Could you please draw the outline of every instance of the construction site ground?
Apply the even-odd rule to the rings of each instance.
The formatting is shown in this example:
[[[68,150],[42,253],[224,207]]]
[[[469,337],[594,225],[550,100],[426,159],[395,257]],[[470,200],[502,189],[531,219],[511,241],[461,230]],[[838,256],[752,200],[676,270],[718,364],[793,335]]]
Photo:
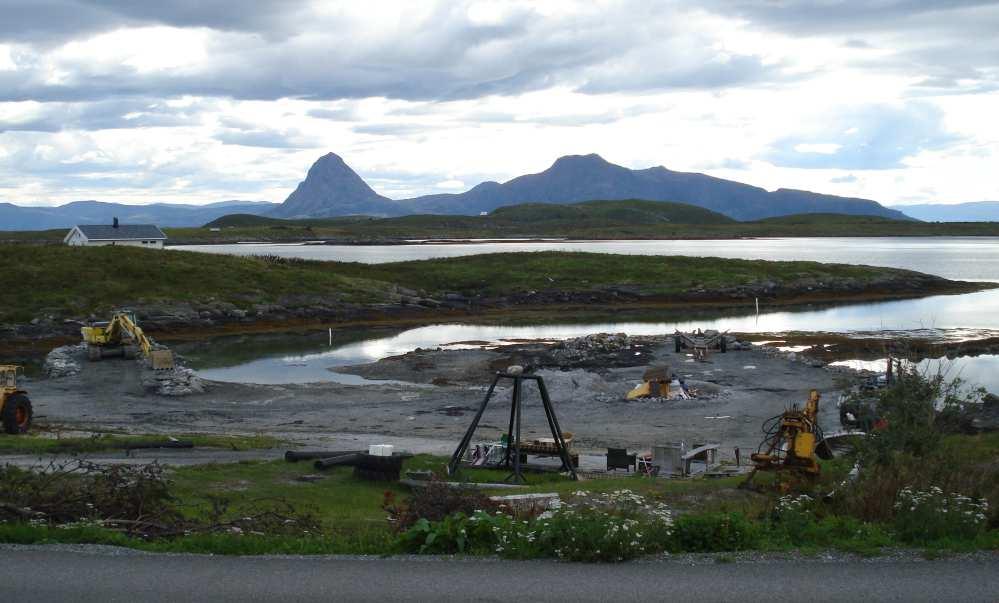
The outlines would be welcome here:
[[[36,422],[78,430],[108,430],[169,435],[191,433],[267,434],[305,447],[346,450],[365,448],[372,443],[388,443],[418,453],[450,454],[482,400],[493,373],[510,365],[552,358],[553,344],[526,343],[515,346],[461,350],[420,350],[347,369],[372,381],[361,386],[332,383],[265,385],[205,382],[205,391],[177,398],[148,392],[137,362],[117,359],[82,363],[78,375],[28,380],[26,384],[34,404]],[[803,403],[812,387],[823,393],[819,423],[829,432],[840,429],[835,400],[853,381],[841,373],[754,349],[711,354],[707,362],[696,362],[685,353],[675,354],[668,336],[601,352],[576,354],[567,365],[538,369],[546,382],[563,429],[574,434],[574,447],[586,456],[605,453],[608,446],[642,452],[654,445],[684,440],[690,445],[708,442],[720,443],[720,458],[732,460],[737,446],[746,460],[762,440],[761,424],[793,403]],[[650,365],[664,365],[681,377],[696,395],[693,399],[625,401],[625,396]],[[253,458],[276,458],[278,450],[243,451],[197,450],[133,451],[128,462],[156,458],[169,463],[229,462]],[[499,388],[472,443],[499,440],[509,421],[509,390]],[[549,436],[537,392],[527,386],[523,429],[525,438]],[[125,458],[123,452],[91,455],[100,459]],[[27,455],[15,457],[20,465],[31,461]]]

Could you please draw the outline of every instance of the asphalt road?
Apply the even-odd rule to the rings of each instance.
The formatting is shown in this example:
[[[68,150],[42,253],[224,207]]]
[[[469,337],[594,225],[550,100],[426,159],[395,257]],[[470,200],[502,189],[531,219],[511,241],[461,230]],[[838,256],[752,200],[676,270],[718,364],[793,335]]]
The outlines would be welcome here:
[[[701,603],[716,601],[956,601],[999,601],[999,562],[992,560],[893,561],[889,560],[824,562],[784,560],[734,563],[658,561],[606,565],[419,558],[267,557],[226,557],[146,554],[105,547],[0,547],[0,579],[4,601],[71,601],[75,603],[125,601],[313,601],[642,601],[689,600]]]

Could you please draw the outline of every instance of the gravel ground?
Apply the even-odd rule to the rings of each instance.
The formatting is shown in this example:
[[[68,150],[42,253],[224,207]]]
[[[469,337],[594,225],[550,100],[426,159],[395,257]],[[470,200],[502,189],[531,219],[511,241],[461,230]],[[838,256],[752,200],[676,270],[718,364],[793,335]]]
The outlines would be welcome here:
[[[419,452],[449,453],[465,431],[483,397],[493,370],[535,358],[546,346],[529,344],[496,350],[421,350],[352,369],[366,377],[401,381],[409,383],[255,385],[207,382],[204,392],[177,398],[149,393],[135,364],[124,359],[82,364],[80,374],[27,382],[38,421],[78,429],[119,429],[140,433],[265,433],[307,445],[349,449],[373,443],[391,443]],[[722,458],[731,458],[737,446],[745,457],[759,445],[761,424],[793,403],[802,403],[812,387],[824,394],[820,420],[827,432],[839,429],[835,400],[849,381],[837,373],[753,349],[712,355],[707,362],[695,362],[686,354],[673,353],[672,345],[662,340],[623,350],[595,362],[573,361],[578,368],[541,368],[563,429],[575,434],[575,448],[596,453],[611,445],[646,451],[654,444],[683,440],[689,443],[718,442]],[[700,393],[694,400],[626,402],[625,394],[640,381],[648,365],[664,365],[685,378],[687,385]],[[499,439],[509,417],[509,387],[499,387],[480,425],[479,438],[484,441]],[[536,391],[527,386],[523,428],[526,436],[544,436],[547,428]]]

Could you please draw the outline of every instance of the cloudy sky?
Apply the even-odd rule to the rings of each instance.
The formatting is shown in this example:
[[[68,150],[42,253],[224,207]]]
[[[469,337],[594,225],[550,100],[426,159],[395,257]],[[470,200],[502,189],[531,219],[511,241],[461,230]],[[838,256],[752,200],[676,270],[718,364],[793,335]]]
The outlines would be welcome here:
[[[201,203],[227,199],[284,200],[318,155],[337,152],[379,192],[393,198],[464,190],[485,179],[500,180],[545,169],[560,155],[594,152],[632,169],[658,165],[738,180],[772,189],[783,186],[875,199],[888,204],[999,200],[999,3],[970,0],[813,0],[765,0],[570,2],[328,2],[188,0],[141,2],[126,0],[0,0],[0,200],[35,206],[85,199],[143,203],[158,201]]]

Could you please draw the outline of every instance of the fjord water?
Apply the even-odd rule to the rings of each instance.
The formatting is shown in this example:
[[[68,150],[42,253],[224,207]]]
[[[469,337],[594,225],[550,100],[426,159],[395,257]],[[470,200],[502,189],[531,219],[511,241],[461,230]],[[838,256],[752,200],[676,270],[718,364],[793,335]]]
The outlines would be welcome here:
[[[209,379],[279,383],[334,380],[357,383],[357,378],[329,373],[328,367],[368,362],[421,347],[434,347],[460,341],[494,341],[516,339],[559,339],[599,332],[623,332],[636,335],[671,333],[674,329],[711,328],[741,332],[819,331],[853,333],[886,331],[925,331],[953,339],[980,336],[989,331],[999,331],[999,289],[975,293],[886,302],[835,305],[821,308],[772,309],[763,304],[759,316],[753,311],[693,319],[673,310],[635,320],[617,321],[612,310],[605,317],[583,321],[566,320],[563,324],[523,325],[453,324],[433,325],[329,347],[327,332],[290,336],[280,354],[262,351],[257,357],[201,370]],[[884,266],[916,270],[953,279],[999,282],[999,238],[920,237],[916,238],[818,238],[675,241],[622,241],[353,246],[240,245],[196,246],[217,253],[258,254],[370,263],[508,251],[568,250],[650,255],[687,255],[774,260],[803,260]],[[975,371],[979,375],[989,375],[988,371]]]
[[[999,280],[999,237],[919,237],[833,238],[816,237],[812,238],[779,238],[698,240],[536,241],[465,243],[439,243],[396,245],[312,245],[266,244],[188,245],[172,247],[181,250],[238,255],[270,255],[318,260],[370,263],[379,263],[492,253],[534,251],[578,251],[633,255],[675,255],[772,260],[801,260],[833,263],[862,264],[910,269],[959,280]]]

